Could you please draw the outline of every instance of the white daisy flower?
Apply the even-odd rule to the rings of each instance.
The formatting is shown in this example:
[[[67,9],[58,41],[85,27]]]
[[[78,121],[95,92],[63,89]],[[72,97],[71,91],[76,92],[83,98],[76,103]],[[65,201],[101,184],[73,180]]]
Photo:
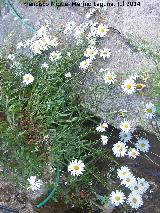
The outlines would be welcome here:
[[[91,8],[90,7],[89,12],[87,12],[85,16],[87,20],[88,19],[93,15],[93,13],[97,10],[95,8]]]
[[[90,31],[87,36],[88,40],[92,38],[96,38],[97,34],[97,27],[96,29],[97,22],[93,23],[90,23]]]
[[[125,120],[120,123],[120,128],[123,132],[128,133],[130,131],[131,127],[131,122],[127,120]]]
[[[136,193],[130,193],[127,200],[128,204],[133,208],[137,209],[143,205],[143,201],[141,195]]]
[[[74,37],[75,39],[79,39],[84,33],[86,29],[87,25],[83,23],[81,24],[74,29]]]
[[[85,59],[87,60],[82,60],[84,61],[80,62],[80,66],[79,67],[84,70],[88,68],[90,65],[92,61],[89,59]]]
[[[72,76],[70,72],[69,72],[65,74],[66,79],[67,78],[71,78]]]
[[[101,139],[104,146],[105,145],[108,143],[108,138],[109,140],[108,136],[101,135]]]
[[[96,31],[95,32],[93,31],[93,32],[89,32],[86,37],[87,37],[87,39],[90,45],[92,43],[93,46],[96,45],[97,40],[96,40]],[[92,41],[90,42],[91,39]],[[94,28],[96,29],[95,27]],[[92,42],[92,41],[94,41]]]
[[[37,35],[41,37],[46,35],[47,33],[47,28],[44,26],[43,26],[37,31]]]
[[[115,206],[119,206],[119,205],[124,203],[126,198],[123,192],[121,191],[116,190],[115,193],[113,190],[111,193],[109,197],[110,197],[111,203],[115,205]]]
[[[151,147],[148,140],[144,138],[140,138],[135,145],[137,149],[143,152],[148,152],[150,147]]]
[[[126,81],[125,79],[121,87],[122,88],[124,93],[129,94],[131,94],[135,92],[136,85],[133,79],[127,79]]]
[[[61,53],[62,52],[56,51],[52,51],[54,52],[50,53],[50,57],[49,58],[52,62],[58,60],[62,58]]]
[[[41,54],[42,52],[41,46],[38,40],[36,41],[35,41],[31,44],[30,48],[33,53],[36,54]]]
[[[116,75],[115,77],[114,73],[109,72],[103,76],[105,83],[111,84],[112,82],[113,84],[116,78]]]
[[[100,54],[100,58],[101,57],[105,60],[106,57],[109,59],[111,55],[111,53],[110,49],[106,48],[101,49],[99,50]]]
[[[41,65],[41,69],[45,68],[46,69],[50,68],[49,67],[47,63],[46,62]]]
[[[136,183],[131,186],[130,189],[133,193],[142,194],[144,193],[142,187],[139,183],[136,182]]]
[[[131,159],[134,158],[134,159],[141,154],[139,152],[138,150],[134,148],[130,148],[128,151],[127,155],[128,153],[128,155]]]
[[[127,186],[125,187],[129,188],[133,185],[136,184],[136,178],[131,174],[127,176],[127,177],[122,180],[121,184]]]
[[[150,185],[149,184],[144,178],[137,178],[137,181],[141,188],[142,193],[144,193],[148,190]]]
[[[154,117],[156,110],[156,109],[155,105],[151,103],[147,103],[144,110],[145,111],[145,115],[147,119],[148,117],[150,119]]]
[[[19,49],[25,46],[23,43],[24,42],[20,42],[18,43],[17,44],[17,49]]]
[[[88,41],[88,42],[90,45],[95,46],[96,44],[96,38],[90,38]]]
[[[43,184],[42,180],[38,179],[40,180],[36,180],[36,176],[31,176],[31,177],[27,179],[29,181],[30,185],[27,189],[27,190],[30,189],[33,191],[39,190],[41,186],[42,184],[43,186]]]
[[[97,31],[97,35],[100,37],[104,37],[109,30],[105,24],[102,23],[98,26]]]
[[[131,140],[133,137],[131,133],[131,132],[126,133],[123,131],[122,130],[119,134],[120,140],[124,142],[125,143]]]
[[[24,43],[25,47],[30,46],[32,44],[33,40],[33,39],[28,40],[30,39],[26,40]]]
[[[32,48],[33,53],[36,54],[41,54],[42,52],[40,47],[35,46],[35,47]]]
[[[8,59],[13,61],[15,59],[15,55],[13,54],[9,54],[8,57]]]
[[[105,129],[109,127],[108,126],[107,122],[102,122],[104,123],[100,123],[99,126],[96,127],[97,132],[103,132],[107,130]]]
[[[122,166],[121,168],[117,170],[117,174],[118,176],[121,180],[125,179],[129,176],[131,175],[130,169],[126,166]]]
[[[38,40],[42,50],[47,50],[48,48],[49,43],[50,45],[50,38],[48,36],[44,36],[42,37]]]
[[[57,37],[53,36],[49,42],[49,45],[53,47],[57,47],[58,45],[58,41]]]
[[[34,77],[29,73],[30,74],[25,74],[23,77],[23,83],[27,85],[31,84],[34,80]]]
[[[115,156],[117,157],[121,157],[125,156],[127,151],[127,147],[124,145],[126,144],[120,141],[119,141],[115,144],[114,144],[112,149]]]
[[[68,172],[71,172],[71,175],[75,176],[79,176],[79,175],[83,174],[85,166],[84,163],[80,160],[75,159],[74,161],[72,160],[69,165],[68,168]]]
[[[91,46],[87,48],[84,54],[84,56],[88,57],[92,60],[95,59],[98,52],[98,51],[95,47]]]

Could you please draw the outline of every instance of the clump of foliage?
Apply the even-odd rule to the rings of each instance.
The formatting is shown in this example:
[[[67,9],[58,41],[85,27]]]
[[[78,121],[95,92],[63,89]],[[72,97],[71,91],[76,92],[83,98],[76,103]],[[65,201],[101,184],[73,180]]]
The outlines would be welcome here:
[[[85,162],[86,168],[85,174],[78,179],[73,181],[73,177],[68,176],[67,181],[68,190],[66,196],[76,189],[79,193],[83,189],[91,192],[91,186],[92,176],[97,178],[99,172],[95,165],[100,159],[105,161],[109,165],[115,165],[114,159],[107,149],[103,149],[101,144],[97,139],[96,135],[94,139],[95,131],[95,127],[101,119],[96,118],[82,105],[83,94],[79,94],[77,82],[84,76],[83,72],[79,73],[73,72],[79,64],[82,57],[82,52],[83,46],[71,50],[71,56],[67,57],[65,51],[60,63],[55,62],[51,62],[48,69],[41,69],[42,61],[47,61],[47,52],[41,55],[36,55],[31,58],[24,56],[19,56],[18,61],[18,65],[11,65],[8,60],[1,58],[0,63],[0,82],[1,86],[0,103],[1,120],[0,124],[1,140],[1,152],[0,163],[4,168],[3,175],[13,174],[9,177],[14,179],[19,183],[26,184],[28,177],[35,175],[42,177],[46,170],[50,167],[54,176],[55,174],[54,167],[66,172],[68,164],[72,159],[80,159]],[[32,84],[26,85],[23,84],[23,75],[28,72],[34,76],[34,80]],[[65,74],[71,71],[73,73],[71,78],[65,77]],[[104,183],[107,187],[107,182],[105,179]],[[100,181],[103,178],[99,177]]]

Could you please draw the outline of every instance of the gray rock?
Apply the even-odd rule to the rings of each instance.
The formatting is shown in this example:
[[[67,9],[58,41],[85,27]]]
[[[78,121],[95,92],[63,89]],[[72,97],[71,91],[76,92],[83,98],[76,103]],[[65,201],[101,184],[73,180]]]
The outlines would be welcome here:
[[[156,45],[160,42],[160,28],[159,24],[160,20],[160,2],[157,0],[145,0],[137,1],[135,2],[140,2],[141,6],[126,6],[127,2],[129,2],[125,0],[125,6],[121,7],[117,7],[117,0],[113,0],[115,1],[111,1],[116,3],[116,7],[108,7],[106,11],[103,12],[103,13],[108,21],[109,25],[118,30],[127,37],[131,36],[135,39],[140,41],[144,39],[145,39],[152,43]],[[130,2],[134,2],[135,1],[130,1]]]
[[[96,63],[96,73],[93,72],[88,74],[84,82],[83,86],[83,90],[86,95],[86,103],[88,107],[93,110],[93,112],[100,116],[111,124],[118,128],[121,121],[125,119],[132,121],[133,131],[137,125],[146,128],[150,131],[154,131],[152,127],[149,123],[145,118],[144,113],[144,106],[150,101],[155,102],[148,97],[147,97],[152,86],[148,79],[152,74],[156,72],[156,66],[152,59],[147,58],[143,53],[135,51],[129,44],[125,42],[123,38],[117,34],[112,32],[109,33],[107,38],[103,41],[102,45],[103,47],[111,49],[112,55],[110,59],[105,61],[101,60]],[[146,79],[146,87],[144,91],[145,96],[140,95],[140,93],[135,93],[131,95],[127,95],[122,92],[121,85],[115,82],[114,86],[110,86],[104,83],[103,76],[105,74],[97,74],[100,68],[107,68],[109,71],[114,72],[121,83],[126,79],[133,75],[137,74],[140,78]],[[90,91],[95,87],[97,83],[104,89],[97,91],[95,95],[91,95]],[[121,110],[127,111],[124,117],[117,114]]]

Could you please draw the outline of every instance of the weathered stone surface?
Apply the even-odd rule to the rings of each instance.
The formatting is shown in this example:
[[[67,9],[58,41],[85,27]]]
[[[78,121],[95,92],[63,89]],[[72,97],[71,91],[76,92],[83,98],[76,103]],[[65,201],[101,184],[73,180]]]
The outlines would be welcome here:
[[[107,1],[103,0],[97,1],[91,0],[89,1],[83,1],[85,2],[91,2],[93,7],[95,1],[97,5],[98,2],[100,2],[104,5],[111,5],[107,7],[98,7],[101,14],[105,17],[108,22],[109,26],[110,26],[118,30],[124,35],[127,36],[125,37],[131,36],[135,39],[140,41],[145,39],[152,43],[156,45],[160,42],[160,28],[159,24],[160,20],[160,2],[157,0],[141,0],[137,1],[127,0],[122,1],[118,0]],[[82,3],[84,2],[80,0],[75,1],[77,2]],[[66,1],[71,3],[72,1],[70,0]],[[117,6],[119,1],[119,4],[122,6]],[[136,3],[140,2],[140,6]],[[132,4],[137,6],[129,6],[132,5]],[[124,7],[123,5],[122,7],[123,3],[124,1]]]
[[[139,6],[126,6],[127,2],[129,2],[125,0],[125,6],[123,7],[108,7],[107,11],[105,12],[110,26],[111,26],[117,29],[123,34],[126,36],[132,35],[134,38],[139,40],[146,39],[157,46],[160,41],[160,28],[159,24],[160,20],[160,2],[157,0],[149,1],[151,0],[143,0],[139,1],[141,5]],[[130,1],[130,2],[134,2],[135,1]],[[117,2],[117,0],[116,1],[113,2]]]
[[[96,93],[96,100],[99,104],[98,105],[98,111],[92,105],[94,100],[93,96],[87,95],[86,101],[89,106],[95,112],[110,123],[114,125],[115,127],[119,127],[120,122],[125,118],[132,121],[133,129],[137,126],[145,126],[149,131],[153,128],[150,126],[146,125],[146,120],[144,116],[144,108],[146,104],[150,99],[146,97],[139,94],[141,93],[136,93],[129,95],[124,94],[121,88],[122,81],[136,74],[140,77],[150,76],[152,74],[156,71],[156,67],[152,59],[147,58],[142,52],[138,52],[133,49],[118,35],[112,32],[108,34],[108,36],[103,43],[103,47],[111,49],[112,55],[110,59],[105,61],[101,60],[102,62],[98,64],[96,70],[99,70],[101,68],[106,68],[117,75],[118,82],[115,82],[115,86],[109,86],[108,84],[104,84],[103,74],[99,74],[89,73],[85,81],[84,85],[86,92],[93,88],[97,83],[104,86],[105,85],[104,89]],[[117,111],[126,110],[125,117],[118,116],[117,120]],[[146,87],[143,94],[147,94],[151,86],[146,84]],[[116,83],[121,82],[120,85]],[[108,115],[111,113],[111,116]],[[112,113],[115,112],[115,114]]]

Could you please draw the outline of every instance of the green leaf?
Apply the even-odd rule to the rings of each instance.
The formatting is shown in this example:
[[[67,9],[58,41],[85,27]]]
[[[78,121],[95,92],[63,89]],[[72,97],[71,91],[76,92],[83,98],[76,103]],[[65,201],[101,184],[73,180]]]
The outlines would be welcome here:
[[[160,118],[160,105],[156,105],[156,110],[157,108],[156,112],[157,116],[159,116]]]

